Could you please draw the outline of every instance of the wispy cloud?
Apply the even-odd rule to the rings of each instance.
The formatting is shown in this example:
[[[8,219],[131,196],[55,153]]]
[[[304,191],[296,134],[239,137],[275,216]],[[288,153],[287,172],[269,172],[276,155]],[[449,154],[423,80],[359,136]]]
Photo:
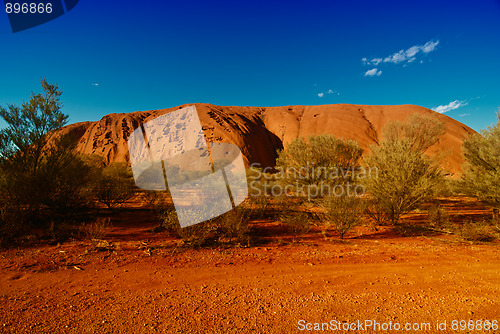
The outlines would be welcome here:
[[[98,86],[101,84],[97,83],[93,83],[90,85],[94,86]]]
[[[439,113],[445,113],[452,110],[455,110],[468,104],[468,101],[463,101],[455,100],[445,105],[441,105],[431,109]]]
[[[365,72],[364,76],[369,76],[371,77],[376,76],[380,76],[382,73],[382,71],[377,69],[378,68],[374,68]]]
[[[466,113],[464,114],[457,115],[460,117],[463,117],[471,115],[472,114]]]
[[[415,45],[405,50],[401,50],[383,58],[374,58],[370,59],[366,58],[362,58],[363,65],[370,65],[377,66],[383,63],[390,63],[397,64],[405,62],[409,63],[414,62],[419,54],[427,54],[435,50],[439,44],[439,40],[435,41],[430,41],[422,45]]]
[[[324,93],[321,92],[321,93],[316,94],[319,95],[317,96],[321,98],[324,97]]]

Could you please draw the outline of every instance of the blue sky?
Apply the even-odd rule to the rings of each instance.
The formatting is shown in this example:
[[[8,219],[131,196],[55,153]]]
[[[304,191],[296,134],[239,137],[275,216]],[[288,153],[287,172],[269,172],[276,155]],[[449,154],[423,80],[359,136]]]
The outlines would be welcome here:
[[[369,104],[414,104],[438,110],[478,130],[494,123],[500,103],[500,0],[458,1],[278,1],[150,1],[146,2],[81,0],[79,4],[70,12],[48,23],[22,32],[12,33],[5,12],[0,13],[1,64],[0,71],[0,104],[19,103],[28,98],[31,90],[40,91],[39,79],[44,77],[51,83],[58,83],[63,90],[64,112],[70,115],[70,122],[97,120],[109,113],[166,108],[187,103],[203,102],[222,105],[262,106],[335,104],[340,103]]]

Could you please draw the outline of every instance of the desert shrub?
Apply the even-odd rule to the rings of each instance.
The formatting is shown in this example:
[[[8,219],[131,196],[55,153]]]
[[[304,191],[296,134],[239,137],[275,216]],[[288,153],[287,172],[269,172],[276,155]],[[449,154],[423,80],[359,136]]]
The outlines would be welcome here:
[[[174,204],[170,201],[163,201],[158,203],[156,207],[157,216],[159,216],[161,220],[161,226],[169,231],[177,231],[180,227],[175,208]]]
[[[90,240],[97,239],[103,239],[106,233],[106,230],[111,226],[111,222],[110,218],[100,218],[93,222],[86,224],[80,225],[80,234],[85,238]]]
[[[273,178],[269,175],[265,175],[261,170],[250,168],[247,172],[249,187],[249,196],[245,201],[235,208],[219,216],[204,222],[182,228],[180,227],[175,208],[168,192],[152,191],[143,191],[141,196],[146,204],[152,208],[159,219],[161,223],[161,229],[168,230],[178,237],[182,239],[182,245],[186,247],[199,247],[217,244],[247,246],[250,244],[249,227],[249,222],[253,219],[258,219],[263,217],[267,212],[270,205],[269,197],[266,193],[265,181]],[[192,220],[197,221],[198,219],[196,210],[187,210],[183,214],[192,215]]]
[[[213,245],[218,243],[228,245],[249,245],[250,239],[248,234],[249,230],[249,222],[255,209],[249,207],[248,200],[232,210],[222,215],[201,223],[181,228],[174,205],[169,195],[164,192],[144,191],[142,195],[146,202],[152,207],[160,221],[160,226],[162,230],[166,230],[170,232],[174,235],[182,239],[182,245],[185,247],[199,247]],[[194,220],[198,220],[196,211],[189,211]]]
[[[281,196],[275,199],[276,211],[276,216],[279,221],[286,224],[289,230],[293,235],[295,239],[297,239],[304,234],[308,232],[311,228],[311,219],[309,214],[304,210],[303,205],[304,204],[301,198],[292,197],[288,196]]]
[[[326,228],[334,228],[340,235],[342,240],[346,234],[355,227],[359,225],[364,215],[366,208],[366,202],[361,198],[354,196],[345,196],[331,196],[325,197],[321,203],[321,206],[324,211],[324,223]]]
[[[475,134],[464,141],[463,146],[465,161],[463,168],[464,171],[462,179],[463,188],[465,192],[474,196],[494,207],[500,208],[500,113],[499,111],[497,124],[483,131],[479,134]]]
[[[180,227],[174,205],[168,193],[163,191],[153,191],[143,190],[141,196],[148,206],[153,209],[154,212],[160,223],[157,229],[160,231],[165,230],[176,233],[180,228]]]
[[[182,246],[187,247],[191,247],[196,248],[209,245],[213,243],[214,236],[217,226],[212,219],[204,222],[182,228],[178,227],[177,232],[178,236],[182,239]]]
[[[97,175],[93,181],[93,185],[92,187],[95,198],[100,202],[106,205],[110,209],[120,206],[134,195],[133,184],[130,169],[125,163],[114,163],[107,166]]]
[[[250,242],[249,231],[250,231],[249,222],[253,211],[241,205],[217,218],[217,231],[218,241],[224,244],[228,244],[244,246],[249,246]]]
[[[158,203],[160,202],[162,193],[160,191],[148,190],[142,190],[141,193],[141,198],[144,203],[149,207],[154,210],[155,210]]]
[[[17,167],[18,157],[13,157],[2,164],[5,172],[5,178],[0,179],[0,187],[3,191],[3,195],[0,200],[0,205],[4,211],[9,211],[10,220],[15,220],[19,222],[38,221],[42,220],[44,211],[52,215],[61,215],[75,208],[85,206],[89,203],[89,196],[88,185],[92,167],[86,164],[82,156],[73,152],[75,141],[69,134],[54,140],[53,145],[45,150],[45,154],[40,159],[35,170],[29,171],[24,164]]]
[[[299,137],[289,144],[285,149],[278,152],[277,164],[276,168],[278,172],[276,176],[277,180],[280,181],[282,188],[297,196],[307,197],[309,200],[329,194],[333,186],[356,182],[353,171],[359,166],[359,162],[363,151],[355,141],[338,139],[331,135],[324,134],[311,136],[306,139]]]
[[[38,173],[35,173],[37,180],[36,187],[39,191],[41,198],[41,203],[46,207],[54,209],[59,213],[72,209],[89,205],[91,200],[91,195],[88,186],[94,173],[92,165],[88,164],[86,158],[82,155],[73,152],[76,144],[76,139],[70,135],[66,135],[54,140],[54,144],[47,151],[40,161]]]
[[[480,221],[474,222],[469,221],[464,223],[458,227],[457,233],[460,238],[465,241],[476,242],[492,242],[498,238],[498,233],[492,224],[484,220]]]
[[[443,124],[436,120],[415,114],[404,123],[398,122],[389,123],[386,127],[384,133],[384,139],[379,146],[372,146],[370,155],[364,160],[370,169],[376,168],[377,176],[364,179],[364,184],[376,207],[376,211],[386,217],[393,224],[397,224],[402,214],[407,213],[417,208],[425,201],[433,197],[441,186],[443,181],[443,174],[436,160],[431,158],[424,153],[429,147],[436,143],[443,132]]]
[[[442,229],[448,227],[450,223],[450,219],[449,215],[445,209],[440,205],[438,204],[433,204],[428,211],[428,221],[432,227],[436,228],[437,229]]]
[[[220,244],[224,245],[247,246],[250,244],[249,229],[249,224],[251,211],[243,205],[241,205],[219,216],[197,224],[181,228],[179,227],[176,216],[177,227],[176,232],[182,240],[184,246],[195,247],[207,246]],[[175,216],[175,211],[171,213]],[[193,215],[197,214],[193,211]]]
[[[213,220],[208,221],[182,228],[179,223],[174,205],[168,193],[161,191],[142,191],[142,197],[149,206],[153,209],[156,216],[160,222],[158,227],[154,229],[160,231],[165,230],[172,234],[172,235],[182,239],[182,246],[187,247],[201,247],[209,244],[217,228]]]

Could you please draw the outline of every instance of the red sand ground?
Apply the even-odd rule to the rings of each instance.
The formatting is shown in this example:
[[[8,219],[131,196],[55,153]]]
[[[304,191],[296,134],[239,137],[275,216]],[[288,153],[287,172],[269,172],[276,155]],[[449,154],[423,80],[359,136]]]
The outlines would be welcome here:
[[[258,245],[248,248],[191,249],[185,250],[173,246],[179,241],[163,233],[151,233],[155,224],[149,211],[138,208],[130,208],[113,215],[113,227],[109,229],[106,240],[114,245],[115,249],[98,251],[90,241],[71,241],[55,246],[46,245],[0,251],[0,332],[9,333],[298,333],[300,324],[332,321],[353,322],[369,320],[383,324],[430,323],[431,330],[408,331],[418,333],[454,332],[467,333],[500,333],[496,331],[472,330],[452,331],[452,320],[500,320],[500,266],[499,243],[475,244],[460,242],[452,235],[424,235],[402,236],[385,227],[375,231],[365,228],[352,233],[345,242],[334,237],[326,241],[322,235],[314,231],[305,236],[300,243],[289,243],[290,238],[283,227],[276,223],[253,223],[253,231],[260,236]],[[471,201],[452,199],[445,204],[458,216],[483,215],[487,211]],[[447,331],[436,330],[436,321],[446,322]],[[366,328],[361,333],[385,333]]]

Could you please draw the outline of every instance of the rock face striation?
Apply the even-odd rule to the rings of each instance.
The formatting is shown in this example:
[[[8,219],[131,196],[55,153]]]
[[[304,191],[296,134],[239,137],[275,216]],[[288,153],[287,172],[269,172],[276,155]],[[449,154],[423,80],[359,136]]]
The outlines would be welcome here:
[[[70,133],[78,139],[76,151],[85,154],[96,154],[102,156],[107,163],[118,162],[129,162],[128,139],[133,130],[146,122],[166,113],[194,104],[197,110],[204,134],[207,142],[224,142],[236,144],[243,153],[245,164],[260,163],[262,167],[273,166],[279,150],[296,138],[325,133],[341,138],[356,140],[363,149],[368,150],[370,146],[378,144],[382,137],[382,129],[387,122],[395,120],[403,121],[412,114],[417,113],[437,118],[444,123],[446,132],[439,142],[429,149],[429,154],[443,156],[442,165],[445,170],[456,175],[460,173],[463,160],[461,147],[464,139],[475,131],[467,126],[447,116],[422,107],[413,105],[379,106],[342,104],[311,106],[255,107],[220,106],[198,103],[166,109],[106,115],[100,121],[75,123],[55,131],[54,136]]]

